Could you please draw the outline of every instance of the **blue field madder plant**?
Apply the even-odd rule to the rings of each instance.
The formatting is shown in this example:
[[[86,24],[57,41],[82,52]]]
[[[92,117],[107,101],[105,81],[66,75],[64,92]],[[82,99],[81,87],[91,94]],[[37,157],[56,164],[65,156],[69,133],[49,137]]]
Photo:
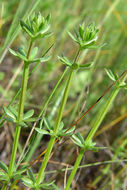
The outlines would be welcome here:
[[[98,37],[98,33],[99,31],[95,26],[94,24],[90,24],[89,26],[85,27],[84,22],[81,26],[80,24],[78,31],[75,31],[75,33],[76,37],[75,37],[69,32],[70,37],[78,44],[78,49],[75,57],[73,61],[69,60],[68,58],[63,55],[60,57],[58,57],[61,62],[70,69],[65,87],[64,93],[59,110],[55,126],[52,127],[50,124],[46,124],[48,130],[40,129],[36,128],[36,131],[43,134],[49,134],[51,137],[47,148],[46,153],[43,160],[40,170],[37,177],[36,183],[37,187],[44,179],[44,175],[45,169],[47,165],[48,161],[50,157],[51,152],[56,139],[57,139],[60,137],[69,135],[71,136],[75,128],[75,126],[69,130],[67,131],[68,130],[63,129],[64,125],[62,121],[61,122],[64,109],[67,99],[69,90],[74,72],[75,70],[80,69],[90,69],[93,64],[93,62],[82,65],[79,65],[78,61],[79,55],[80,57],[80,52],[84,50],[85,49],[94,49],[102,47],[102,44],[101,46],[97,46],[96,43]],[[85,146],[88,146],[93,147],[93,144],[91,143],[92,144],[88,143],[90,144]]]
[[[47,129],[35,128],[38,133],[50,135],[50,139],[40,170],[36,176],[30,168],[17,169],[15,161],[18,143],[19,140],[21,127],[28,127],[28,123],[36,120],[33,118],[34,110],[30,110],[26,113],[24,113],[24,106],[25,98],[27,90],[27,86],[29,73],[29,67],[31,63],[39,62],[37,63],[48,61],[50,57],[44,57],[36,58],[37,53],[39,48],[33,46],[34,42],[39,38],[43,38],[51,36],[51,32],[48,32],[50,27],[49,20],[50,22],[50,14],[45,18],[40,14],[34,15],[29,19],[25,22],[21,20],[20,24],[22,28],[28,35],[30,39],[30,43],[27,51],[25,51],[23,47],[20,47],[17,52],[11,49],[10,48],[10,52],[15,56],[19,58],[24,61],[24,65],[22,83],[20,98],[18,108],[17,110],[15,106],[10,106],[7,108],[4,107],[4,111],[6,114],[6,120],[11,122],[16,123],[16,129],[9,168],[2,162],[0,162],[0,167],[3,171],[0,171],[0,178],[3,182],[3,190],[7,188],[8,184],[12,185],[16,180],[21,179],[26,187],[37,189],[59,189],[54,183],[54,181],[49,183],[43,183],[45,175],[45,169],[47,165],[52,150],[56,140],[63,136],[72,136],[73,142],[77,144],[81,147],[83,146],[87,150],[93,150],[97,149],[92,141],[85,142],[79,133],[76,137],[72,134],[75,129],[75,126],[69,130],[64,129],[64,124],[62,120],[63,111],[67,101],[69,91],[73,77],[74,72],[78,69],[90,69],[94,63],[92,62],[83,65],[79,65],[78,61],[80,54],[83,50],[90,49],[96,49],[101,47],[104,45],[95,45],[98,38],[98,34],[99,30],[95,26],[93,23],[86,27],[84,23],[79,26],[78,31],[75,31],[75,37],[69,31],[68,33],[73,40],[77,43],[78,47],[76,55],[73,61],[69,60],[68,58],[63,55],[58,57],[62,64],[69,68],[68,78],[65,82],[65,88],[55,125],[51,126],[47,119],[44,117],[44,122]],[[23,174],[27,169],[25,177]]]
[[[104,95],[106,93],[110,90],[110,88],[114,86],[114,88],[111,94],[105,102],[105,103],[100,109],[98,112],[97,116],[94,118],[93,119],[91,123],[92,123],[92,127],[85,140],[84,139],[82,135],[78,132],[76,135],[72,135],[72,140],[76,145],[80,147],[80,151],[78,155],[71,173],[67,181],[66,187],[65,190],[69,190],[72,182],[82,159],[84,155],[85,151],[89,150],[92,151],[98,151],[99,149],[103,149],[106,147],[95,147],[96,143],[92,141],[93,138],[100,125],[108,111],[115,98],[120,90],[120,89],[124,89],[127,90],[127,85],[125,82],[125,81],[127,74],[127,70],[126,70],[122,73],[120,77],[118,77],[118,75],[110,70],[106,69],[106,72],[108,76],[113,82],[112,84],[106,91],[96,102],[101,99]],[[93,104],[94,105],[97,103]]]
[[[27,90],[27,86],[29,74],[29,68],[31,63],[37,63],[44,62],[48,61],[50,57],[49,56],[47,57],[43,56],[38,58],[36,58],[36,56],[38,52],[38,47],[33,47],[34,42],[39,38],[43,38],[51,36],[51,32],[48,32],[48,31],[50,27],[49,20],[50,22],[50,16],[49,14],[46,18],[42,17],[40,13],[36,15],[35,14],[29,19],[28,19],[26,23],[24,21],[20,21],[20,24],[23,30],[28,34],[30,41],[30,43],[27,52],[23,47],[19,47],[17,52],[13,51],[15,50],[9,49],[9,50],[13,55],[19,58],[23,61],[24,61],[24,66],[23,73],[21,90],[18,108],[17,110],[14,106],[9,106],[9,108],[4,108],[4,110],[6,114],[6,120],[11,122],[16,123],[16,131],[14,136],[14,140],[11,157],[9,168],[2,162],[0,162],[0,165],[3,170],[1,174],[1,179],[3,180],[4,184],[2,189],[6,189],[7,185],[9,184],[10,180],[18,177],[18,174],[20,178],[21,176],[17,173],[16,168],[15,161],[17,149],[20,133],[21,127],[28,127],[28,122],[35,121],[32,117],[34,113],[34,110],[30,110],[26,113],[24,113],[24,106],[25,98]]]

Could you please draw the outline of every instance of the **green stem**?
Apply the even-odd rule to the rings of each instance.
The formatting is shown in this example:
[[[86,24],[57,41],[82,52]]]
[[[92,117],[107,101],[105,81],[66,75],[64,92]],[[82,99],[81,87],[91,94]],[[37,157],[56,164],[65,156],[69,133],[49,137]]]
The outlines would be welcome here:
[[[17,121],[19,124],[22,120],[22,119],[24,108],[25,94],[26,96],[27,85],[29,70],[29,65],[26,63],[25,62],[23,74],[22,87],[20,100],[19,104],[19,108]],[[11,176],[13,172],[15,159],[17,150],[17,146],[18,144],[19,138],[21,127],[17,124],[16,128],[16,132],[15,133],[13,147],[11,157],[9,169],[9,176]]]
[[[66,67],[66,68],[61,76],[59,80],[55,86],[52,92],[42,107],[43,107],[38,116],[38,118],[39,118],[45,115],[44,110],[45,112],[46,108],[48,105],[51,99],[56,91],[56,89],[57,89],[59,85],[66,73],[68,69],[68,67]],[[41,134],[37,135],[37,136],[34,143],[30,149],[29,153],[28,154],[25,159],[26,162],[28,162],[36,149],[39,144],[40,141],[43,135]]]
[[[21,94],[19,104],[18,115],[17,122],[16,131],[14,137],[14,141],[12,151],[10,163],[9,169],[8,173],[11,178],[14,168],[14,164],[16,156],[17,148],[20,134],[21,128],[18,123],[20,123],[22,120],[22,118],[24,110],[24,105],[25,99],[27,88],[28,79],[29,73],[29,65],[28,63],[24,63],[23,77],[22,81]],[[31,50],[32,44],[32,40],[31,40],[27,55],[27,59],[28,58]]]
[[[72,79],[73,74],[73,70],[70,70],[69,76],[68,79],[65,90],[63,96],[63,97],[59,111],[59,112],[56,122],[56,126],[55,124],[54,131],[56,135],[59,127],[59,125],[61,120],[65,105],[67,100],[68,94],[70,87]]]
[[[65,190],[69,190],[70,188],[70,186],[74,177],[79,166],[82,159],[84,153],[84,149],[82,148],[80,151],[80,152],[77,158],[72,171],[68,179],[67,184]]]
[[[99,127],[101,123],[109,109],[111,105],[119,91],[119,88],[116,87],[113,91],[111,95],[108,99],[105,104],[102,108],[97,116],[92,123],[94,123],[94,124],[86,139],[86,141],[92,140],[92,139]]]
[[[65,105],[67,100],[68,94],[70,87],[73,75],[73,70],[70,70],[70,71],[68,79],[64,93],[60,107],[56,122],[54,129],[54,133],[57,134],[58,130],[62,117]],[[49,160],[52,149],[55,142],[56,137],[54,136],[52,136],[49,142],[46,153],[44,157],[44,159],[41,166],[40,170],[38,174],[37,180],[36,182],[38,186],[42,180],[42,178],[44,174],[45,169],[47,165],[48,161]]]
[[[101,123],[110,107],[115,98],[119,91],[119,88],[116,87],[113,91],[111,95],[106,102],[106,103],[101,109],[99,114],[98,114],[93,126],[91,130],[86,139],[86,143],[87,142],[91,140],[98,129]],[[77,158],[72,171],[68,179],[67,184],[65,190],[69,190],[70,186],[75,175],[79,166],[83,156],[85,152],[85,150],[83,147],[80,151],[80,152]]]
[[[20,87],[16,94],[15,95],[10,102],[7,108],[11,105],[12,105],[12,104],[18,96],[20,94],[21,91],[21,88]],[[1,122],[0,122],[0,127],[4,124],[5,121],[7,120],[3,119],[5,115],[5,112],[2,115],[0,119]],[[32,73],[34,72],[35,69],[36,69],[36,67],[39,65],[40,62],[38,62],[34,66],[30,73],[29,73],[29,77],[31,77]],[[52,46],[50,46],[50,48],[42,55],[45,56],[47,53],[52,48],[53,45]],[[32,46],[32,40],[30,46]],[[2,119],[3,119],[3,120]]]
[[[6,190],[7,188],[8,183],[4,183],[4,184],[1,190]]]

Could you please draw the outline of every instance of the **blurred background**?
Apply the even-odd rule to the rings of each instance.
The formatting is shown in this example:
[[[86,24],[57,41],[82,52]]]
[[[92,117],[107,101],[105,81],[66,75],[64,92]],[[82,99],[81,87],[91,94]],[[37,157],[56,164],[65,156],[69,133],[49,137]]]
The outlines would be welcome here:
[[[15,95],[21,84],[22,72],[22,64],[20,60],[11,55],[8,50],[9,47],[16,50],[21,45],[28,47],[28,37],[24,34],[19,25],[20,19],[26,20],[26,18],[36,12],[40,11],[43,16],[47,16],[51,12],[51,30],[53,34],[50,39],[38,40],[36,45],[39,47],[39,52],[41,56],[53,43],[54,45],[49,54],[52,55],[51,60],[38,66],[32,75],[29,81],[27,96],[25,107],[26,111],[33,107],[36,116],[42,108],[47,98],[51,93],[55,85],[59,79],[65,68],[58,60],[57,56],[63,53],[69,58],[73,59],[77,51],[77,47],[70,38],[67,31],[73,32],[78,25],[83,22],[87,24],[94,22],[100,30],[99,35],[99,44],[107,43],[102,49],[91,51],[85,51],[81,54],[80,63],[84,64],[90,61],[94,61],[94,65],[92,69],[88,71],[79,70],[75,74],[70,91],[68,100],[63,117],[64,124],[68,127],[97,100],[112,82],[105,73],[105,68],[110,69],[120,75],[127,67],[127,4],[126,0],[90,0],[86,1],[82,0],[30,0],[0,0],[0,90],[0,113],[2,116],[3,110],[3,105],[6,107]],[[91,166],[85,167],[79,170],[73,183],[73,189],[80,190],[90,189],[108,190],[110,189],[115,190],[127,189],[127,166],[125,162],[113,163],[105,163],[105,161],[114,159],[117,160],[123,160],[127,158],[127,91],[121,89],[108,113],[104,119],[94,139],[99,146],[105,146],[108,148],[95,153],[87,151],[81,164],[91,164]],[[62,188],[64,173],[61,169],[68,165],[73,165],[77,156],[77,150],[70,140],[66,139],[61,145],[56,145],[54,151],[53,155],[47,169],[48,171],[47,178],[51,180],[55,178],[58,186]],[[14,132],[14,126],[10,123],[4,123],[0,129],[0,159],[7,164],[9,164]],[[77,131],[80,131],[84,137],[95,121],[100,109],[104,104],[112,90],[110,92],[77,124]],[[62,81],[46,110],[46,115],[52,124],[54,124],[64,87]],[[26,162],[32,160],[41,153],[46,146],[49,139],[46,135],[42,138],[40,137],[37,144],[31,153],[27,154]],[[28,136],[31,128],[22,130],[19,147],[19,154],[20,154]],[[40,162],[33,166],[36,172],[40,166]],[[94,166],[95,162],[103,162],[99,166]],[[35,143],[31,139],[30,148]],[[14,102],[18,104],[18,97]],[[63,80],[66,80],[67,74],[66,75]],[[35,65],[33,64],[31,68]]]

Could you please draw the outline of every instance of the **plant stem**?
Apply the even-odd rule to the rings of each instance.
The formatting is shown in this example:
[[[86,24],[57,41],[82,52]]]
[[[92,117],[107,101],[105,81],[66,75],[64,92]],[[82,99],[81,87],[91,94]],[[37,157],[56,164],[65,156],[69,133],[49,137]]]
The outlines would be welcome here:
[[[68,67],[66,67],[66,68],[61,76],[59,80],[55,86],[52,92],[44,104],[43,106],[42,104],[42,109],[39,114],[38,117],[39,118],[44,116],[45,115],[44,111],[45,111],[51,99],[56,91],[56,89],[57,89],[59,85],[66,73],[68,69]],[[26,162],[28,162],[33,154],[35,150],[39,144],[40,141],[43,135],[41,134],[37,135],[37,136],[34,143],[30,149],[29,153],[28,154],[25,159]],[[23,152],[25,151],[24,149]]]
[[[54,133],[57,135],[58,130],[62,117],[65,105],[67,100],[68,94],[70,87],[73,75],[73,70],[70,70],[70,71],[67,83],[66,82],[66,86],[63,96],[62,101],[60,106],[59,111],[56,122],[54,129]],[[51,152],[56,138],[55,136],[52,136],[49,142],[46,153],[44,157],[44,159],[41,166],[40,170],[38,174],[37,180],[36,182],[38,186],[42,180],[42,178],[44,174],[45,169],[47,165],[48,161],[50,157]]]
[[[88,141],[92,140],[92,139],[94,135],[98,129],[107,112],[115,98],[119,91],[119,88],[116,87],[113,91],[111,95],[108,99],[105,104],[101,109],[98,115],[97,116],[97,117],[91,130],[87,137],[85,142],[87,143]],[[83,148],[81,148],[80,152],[77,158],[72,171],[68,179],[67,184],[65,190],[69,190],[71,184],[74,177],[79,166],[85,151],[85,149]]]
[[[96,118],[95,117],[93,124],[94,122],[94,124],[87,137],[86,140],[87,141],[91,140],[95,134],[104,118],[110,107],[115,98],[119,91],[119,88],[116,87],[113,91],[109,98],[108,99],[103,107],[101,108],[99,113]]]
[[[6,190],[7,188],[8,183],[4,183],[4,184],[1,190]]]
[[[17,148],[18,143],[20,134],[21,126],[19,124],[22,120],[22,118],[24,110],[24,105],[25,99],[27,88],[28,79],[29,73],[29,65],[28,63],[24,63],[23,77],[22,81],[21,94],[19,104],[18,115],[17,122],[16,131],[14,137],[14,141],[12,151],[10,163],[9,169],[8,173],[11,178],[14,168],[14,164],[16,156]],[[32,40],[31,40],[28,51],[27,56],[28,59],[31,50],[32,44]]]

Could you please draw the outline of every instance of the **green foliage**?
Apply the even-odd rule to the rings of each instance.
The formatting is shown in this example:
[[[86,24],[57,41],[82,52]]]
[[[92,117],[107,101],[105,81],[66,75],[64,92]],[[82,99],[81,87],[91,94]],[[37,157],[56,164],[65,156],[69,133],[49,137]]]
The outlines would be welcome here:
[[[96,143],[92,142],[92,140],[86,141],[84,139],[82,135],[78,132],[76,135],[72,135],[72,138],[71,138],[74,143],[85,150],[88,150],[96,152],[100,149],[103,149],[107,147],[95,147]]]
[[[42,183],[38,185],[36,184],[36,180],[35,176],[30,168],[28,168],[27,171],[27,176],[21,176],[21,180],[22,180],[24,185],[27,187],[35,189],[41,190],[41,188],[46,189],[52,189],[53,190],[55,183],[54,185],[54,181],[47,183]]]
[[[88,63],[80,65],[78,63],[74,62],[74,63],[69,60],[68,58],[63,55],[60,57],[59,55],[58,58],[61,62],[62,64],[67,65],[65,66],[72,68],[70,69],[74,70],[81,69],[79,68],[86,70],[84,69],[89,69],[93,66],[93,62]]]
[[[114,72],[109,69],[105,69],[106,72],[108,76],[112,81],[116,81],[118,79],[118,75],[114,73]]]
[[[42,13],[37,13],[39,14],[33,14],[33,16],[29,18],[28,17],[26,24],[25,22],[21,20],[20,23],[20,24],[22,28],[32,39],[41,38],[49,37],[51,34],[51,32],[48,32],[48,31],[50,27],[50,23],[49,25],[50,20],[50,16],[51,18],[50,14],[45,18],[40,14]]]
[[[0,74],[0,79],[3,83],[0,87],[0,92],[2,96],[2,101],[7,101],[6,106],[9,100],[12,105],[5,108],[0,122],[1,130],[5,121],[15,123],[15,125],[9,125],[10,128],[16,125],[16,128],[20,126],[26,127],[31,126],[30,122],[34,122],[36,133],[31,138],[24,152],[19,147],[19,151],[22,155],[16,165],[14,153],[13,155],[14,165],[11,161],[13,172],[11,173],[9,168],[0,161],[0,182],[5,185],[8,184],[10,189],[17,189],[21,182],[27,187],[34,189],[60,189],[53,182],[49,183],[42,182],[36,183],[39,172],[34,173],[30,168],[28,164],[23,167],[19,163],[32,158],[28,154],[32,151],[32,156],[36,147],[41,145],[40,149],[43,150],[41,139],[43,135],[49,135],[51,139],[55,138],[59,139],[65,136],[71,137],[73,143],[79,146],[80,153],[76,161],[78,169],[80,164],[81,154],[84,155],[84,150],[95,151],[106,148],[100,146],[105,142],[109,143],[110,155],[108,150],[103,152],[103,157],[98,153],[99,159],[107,159],[111,154],[111,163],[106,163],[106,168],[103,163],[101,168],[92,162],[91,166],[97,167],[91,177],[90,175],[92,170],[85,165],[80,167],[85,167],[83,173],[89,173],[83,185],[89,186],[88,188],[96,188],[101,190],[113,188],[117,190],[125,188],[126,164],[125,161],[120,159],[126,158],[126,137],[125,122],[120,119],[119,125],[115,124],[115,130],[110,130],[110,128],[104,129],[109,130],[103,139],[103,132],[97,140],[99,147],[93,141],[93,137],[100,124],[112,124],[114,119],[119,120],[118,116],[124,116],[126,109],[126,91],[121,91],[115,102],[110,109],[113,108],[104,120],[106,114],[113,100],[120,89],[127,89],[127,85],[125,81],[125,74],[119,81],[119,76],[114,71],[121,73],[126,67],[126,33],[125,28],[126,19],[125,15],[126,9],[126,3],[116,0],[107,3],[107,1],[68,1],[67,0],[61,1],[48,0],[41,2],[37,8],[38,1],[21,1],[17,4],[15,0],[12,1],[0,3],[1,16],[0,20],[1,50],[0,63],[6,55],[8,49],[22,28],[26,34],[27,40],[25,40],[21,33],[13,45],[15,50],[9,49],[10,52],[24,62],[24,66],[30,66],[30,75],[28,71],[24,78],[28,80],[28,75],[31,76],[31,74],[40,63],[48,61],[50,57],[45,56],[49,50],[50,43],[56,44],[52,52],[53,56],[52,60],[48,63],[41,65],[30,82],[29,89],[19,91],[27,93],[27,102],[24,101],[26,107],[33,106],[34,110],[30,108],[23,109],[23,113],[19,119],[19,112],[20,102],[23,106],[23,101],[17,102],[17,95],[11,100],[11,95],[15,90],[18,86],[14,86],[15,81],[19,84],[19,80],[15,80],[12,85],[11,94],[5,87],[9,76],[11,76],[11,71],[6,76],[7,67],[6,63],[0,69],[5,71]],[[68,130],[71,123],[76,119],[79,114],[79,110],[84,111],[84,106],[89,108],[93,101],[99,97],[111,82],[105,76],[103,79],[103,67],[111,68],[106,70],[107,75],[114,82],[112,93],[109,98],[105,97],[86,117],[85,122],[88,126],[94,128],[88,136],[92,138],[88,140],[84,131],[84,119],[76,126]],[[65,117],[60,118],[59,112],[60,102],[63,96],[64,89],[69,77],[70,70],[76,72],[72,85],[73,97],[69,95],[69,100],[65,112]],[[91,22],[91,18],[96,21],[98,28],[93,23],[87,26],[84,23],[80,25],[73,35],[69,32],[69,35],[78,46],[79,54],[76,54],[76,49],[67,38],[66,31],[72,31],[76,24],[82,22],[85,18],[85,23]],[[60,87],[56,92],[56,88],[51,91],[56,81],[58,76],[62,74],[64,67],[61,67],[60,63],[56,64],[56,54],[61,55],[62,49],[66,55],[58,56],[59,61],[66,66],[66,75],[64,79],[61,76]],[[45,14],[50,10],[52,13],[52,26],[55,35],[49,40],[46,39],[52,34],[50,31],[50,20],[51,16],[43,17],[40,13],[36,14],[32,13],[35,7]],[[60,120],[58,124],[58,130],[54,133],[56,114],[58,113]],[[104,46],[97,42],[100,37],[102,42],[107,41],[107,46],[102,50],[99,49]],[[43,177],[40,179],[43,181],[46,174],[50,176],[53,171],[43,171]],[[76,127],[85,134],[83,137],[80,133],[73,135]],[[41,109],[41,98],[48,100]],[[15,46],[21,40],[24,44],[17,49]],[[44,114],[34,117],[39,111]],[[97,52],[86,51],[93,49],[98,49]],[[66,170],[71,170],[72,168],[61,169],[61,172]],[[49,96],[53,97],[53,101],[49,104],[51,98],[47,98]],[[42,119],[38,128],[37,124],[41,117]],[[7,56],[4,63],[11,59]],[[113,173],[115,181],[110,179]],[[32,42],[31,49],[27,42]],[[69,187],[64,187],[65,190],[72,189]],[[112,162],[115,158],[119,163]],[[30,103],[30,96],[34,97]],[[15,184],[16,180],[20,180],[18,184]],[[18,71],[16,64],[14,69]],[[49,161],[51,153],[47,157]],[[13,103],[19,105],[14,107]],[[59,178],[60,186],[62,180]],[[4,190],[6,186],[0,187]],[[35,103],[39,101],[39,106]],[[27,129],[22,129],[23,133]],[[91,156],[91,161],[95,158]],[[70,180],[74,180],[74,175]],[[37,172],[36,164],[34,167]],[[21,20],[19,26],[18,25],[19,20]],[[11,28],[8,27],[11,22]],[[82,70],[88,70],[83,73]],[[89,125],[92,119],[92,125]],[[20,146],[18,137],[18,146]],[[68,183],[68,174],[67,176],[67,185]],[[18,10],[14,11],[18,6]],[[7,96],[3,95],[7,92]],[[87,104],[83,103],[87,100]],[[72,56],[74,59],[69,58]]]
[[[117,87],[120,88],[127,90],[127,85],[126,82],[124,82],[123,80],[120,81],[120,80],[118,80],[119,77],[118,76],[117,74],[112,71],[110,69],[108,70],[108,69],[105,69],[105,70],[109,78],[113,81],[117,81]],[[118,81],[117,80],[118,80]]]
[[[0,162],[0,168],[6,173],[8,173],[8,168],[1,160]]]
[[[87,49],[95,49],[103,47],[105,45],[95,45],[98,38],[98,35],[99,29],[96,28],[94,23],[91,23],[89,26],[85,27],[85,23],[83,23],[83,24],[79,26],[78,30],[79,31],[75,30],[75,36],[73,36],[69,31],[68,33],[73,40],[79,45],[80,50]]]
[[[32,63],[41,62],[45,62],[49,60],[50,58],[50,56],[46,57],[36,58],[35,57],[37,53],[38,49],[37,47],[33,48],[33,50],[32,50],[30,55],[28,59],[27,56],[27,55],[22,47],[20,47],[16,53],[14,50],[10,49],[9,50],[11,54],[19,58],[25,62],[29,64]]]
[[[50,125],[50,123],[47,118],[44,117],[43,119],[44,119],[45,126],[47,129],[47,130],[39,128],[35,128],[36,131],[41,134],[46,135],[55,136],[57,138],[65,136],[69,136],[72,135],[75,129],[75,126],[70,129],[66,130],[68,129],[63,129],[64,127],[64,123],[62,122],[60,123],[57,134],[54,132],[54,127]]]
[[[32,117],[34,113],[34,110],[32,109],[25,113],[22,118],[22,121],[19,122],[18,119],[18,112],[14,107],[10,106],[8,107],[10,108],[7,108],[3,107],[5,114],[6,112],[7,117],[5,118],[7,121],[19,124],[21,127],[27,127],[29,126],[25,123],[28,122],[32,122],[36,120],[36,119]]]

